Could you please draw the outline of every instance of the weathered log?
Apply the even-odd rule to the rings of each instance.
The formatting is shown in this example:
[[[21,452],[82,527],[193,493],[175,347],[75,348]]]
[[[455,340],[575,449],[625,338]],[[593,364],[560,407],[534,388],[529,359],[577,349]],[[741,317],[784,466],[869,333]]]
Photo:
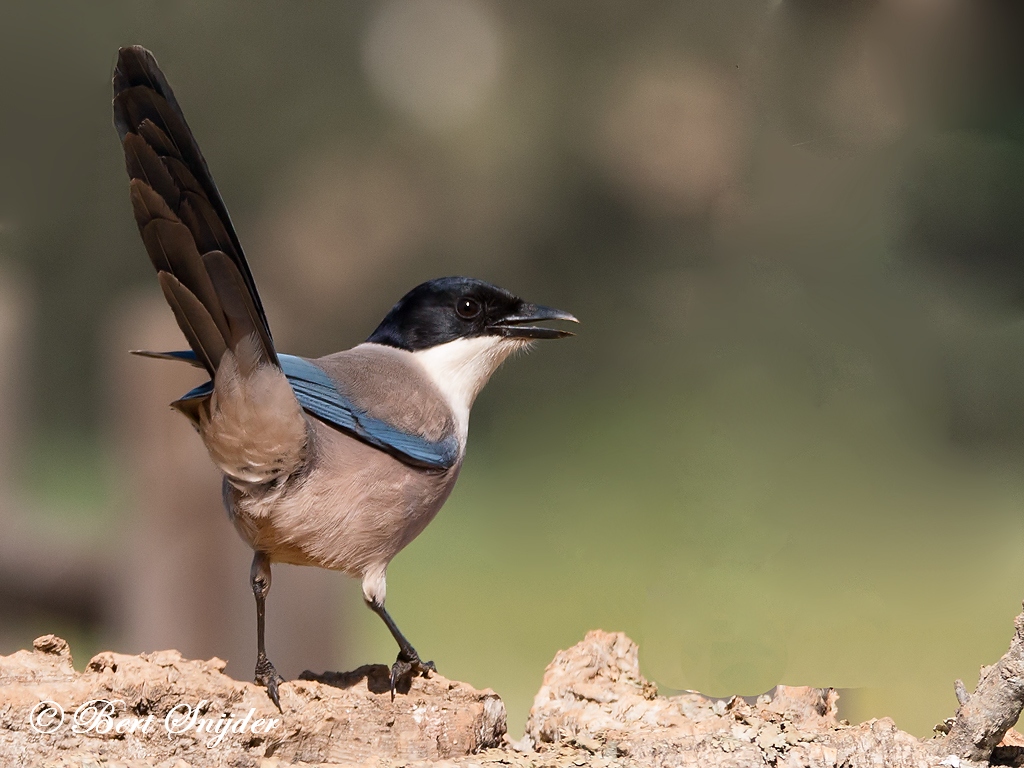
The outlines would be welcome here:
[[[944,750],[963,759],[975,761],[989,761],[996,747],[1017,721],[1024,707],[1024,612],[1015,618],[1015,633],[1008,650],[995,665],[982,668],[978,685],[972,695],[967,693],[962,681],[956,681],[955,688],[960,705],[944,743]]]
[[[689,766],[740,768],[759,765],[842,766],[853,768],[882,765],[898,768],[940,765],[943,757],[934,751],[931,743],[900,731],[888,717],[853,726],[837,721],[837,693],[831,689],[778,686],[772,696],[760,696],[753,705],[736,696],[726,702],[691,693],[668,697],[658,696],[654,685],[640,675],[637,646],[623,634],[594,631],[575,647],[559,653],[547,668],[528,720],[527,735],[541,755],[548,747],[569,741],[607,758],[618,757],[628,765]]]
[[[381,756],[393,761],[434,760],[463,756],[500,743],[505,731],[505,706],[493,691],[480,691],[434,674],[429,679],[417,678],[392,701],[387,667],[368,665],[350,673],[284,683],[280,692],[283,712],[277,711],[262,688],[224,676],[221,660],[187,661],[175,650],[132,656],[106,652],[93,657],[84,673],[75,672],[66,642],[51,635],[37,639],[34,652],[22,651],[0,659],[0,765],[49,765],[64,757],[88,764],[99,760],[174,765],[179,759],[187,766],[257,766],[266,756],[289,762],[338,763],[375,762]]]
[[[1017,696],[1024,620],[1021,616],[1010,652],[997,665],[984,671],[977,690],[965,700],[946,738],[920,739],[899,730],[888,717],[853,726],[837,719],[837,693],[831,689],[781,686],[754,701],[713,699],[691,692],[665,698],[640,674],[637,645],[621,633],[593,632],[549,663],[521,741],[504,740],[504,708],[496,694],[440,678],[418,679],[391,704],[386,667],[364,667],[353,672],[312,675],[282,687],[283,715],[273,708],[262,689],[224,677],[220,660],[186,661],[175,651],[137,656],[100,653],[83,674],[73,671],[66,643],[50,635],[36,641],[36,650],[0,658],[0,765],[94,766],[101,759],[133,768],[202,768],[219,765],[283,768],[297,764],[384,766],[458,766],[536,768],[639,766],[737,768],[760,765],[865,768],[882,765],[893,768],[954,767],[1024,764],[1024,739],[1004,725],[1020,706]],[[154,722],[149,733],[75,733],[70,724],[74,712],[90,698],[114,702],[111,722]],[[199,722],[211,722],[210,730],[197,731],[195,725],[168,735],[167,717],[177,705],[197,706]],[[28,717],[35,707],[37,728],[45,730],[56,721],[37,708],[44,698],[60,705],[66,714],[64,725],[47,734],[34,731]],[[249,712],[247,727],[217,731],[217,724],[236,724]],[[86,707],[86,725],[99,715]],[[992,754],[995,737],[1004,739]]]

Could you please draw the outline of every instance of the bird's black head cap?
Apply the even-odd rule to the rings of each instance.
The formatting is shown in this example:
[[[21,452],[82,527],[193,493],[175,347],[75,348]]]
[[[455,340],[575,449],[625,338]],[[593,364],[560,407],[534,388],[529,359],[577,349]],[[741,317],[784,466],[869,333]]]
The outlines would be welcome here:
[[[566,337],[573,334],[559,329],[523,326],[529,322],[547,320],[563,320],[578,322],[571,314],[550,308],[527,303],[508,291],[480,280],[464,277],[445,277],[423,283],[408,292],[390,311],[367,341],[412,351],[426,349],[459,339],[486,336],[529,339]]]

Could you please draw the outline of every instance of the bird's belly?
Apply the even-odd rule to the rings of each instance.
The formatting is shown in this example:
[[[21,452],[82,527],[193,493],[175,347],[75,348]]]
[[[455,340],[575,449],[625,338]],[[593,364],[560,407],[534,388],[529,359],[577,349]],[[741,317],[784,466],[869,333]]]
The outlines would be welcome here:
[[[417,470],[378,450],[331,428],[317,434],[316,451],[306,472],[275,489],[250,494],[231,488],[226,494],[226,502],[236,530],[256,550],[266,552],[272,561],[321,567],[342,571],[359,578],[368,568],[384,566],[425,528],[444,504],[457,478],[460,464],[444,472]]]

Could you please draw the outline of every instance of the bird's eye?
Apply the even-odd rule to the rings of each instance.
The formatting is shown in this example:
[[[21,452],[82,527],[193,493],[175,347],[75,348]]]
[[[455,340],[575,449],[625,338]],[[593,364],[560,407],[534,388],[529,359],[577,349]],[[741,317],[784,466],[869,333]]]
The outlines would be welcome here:
[[[457,300],[455,306],[456,312],[461,318],[469,320],[473,319],[480,315],[482,308],[481,303],[475,299],[470,297],[464,296]]]

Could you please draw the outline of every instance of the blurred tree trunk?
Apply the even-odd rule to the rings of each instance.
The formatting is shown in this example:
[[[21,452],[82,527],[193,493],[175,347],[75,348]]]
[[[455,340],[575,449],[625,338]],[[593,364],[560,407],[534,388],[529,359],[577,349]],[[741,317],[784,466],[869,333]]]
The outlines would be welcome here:
[[[212,464],[200,440],[186,420],[169,407],[169,403],[206,378],[204,373],[190,366],[129,356],[128,349],[175,350],[186,346],[164,301],[153,294],[125,306],[111,334],[112,408],[120,456],[127,514],[120,532],[126,547],[121,569],[124,596],[120,650],[134,652],[174,648],[191,658],[220,657],[228,661],[228,672],[241,679],[251,679],[255,660],[255,604],[249,585],[251,552],[232,527],[221,501],[221,476]],[[285,678],[295,678],[303,669],[336,669],[341,649],[338,588],[342,576],[319,569],[275,566],[273,586],[268,599],[268,653]]]

